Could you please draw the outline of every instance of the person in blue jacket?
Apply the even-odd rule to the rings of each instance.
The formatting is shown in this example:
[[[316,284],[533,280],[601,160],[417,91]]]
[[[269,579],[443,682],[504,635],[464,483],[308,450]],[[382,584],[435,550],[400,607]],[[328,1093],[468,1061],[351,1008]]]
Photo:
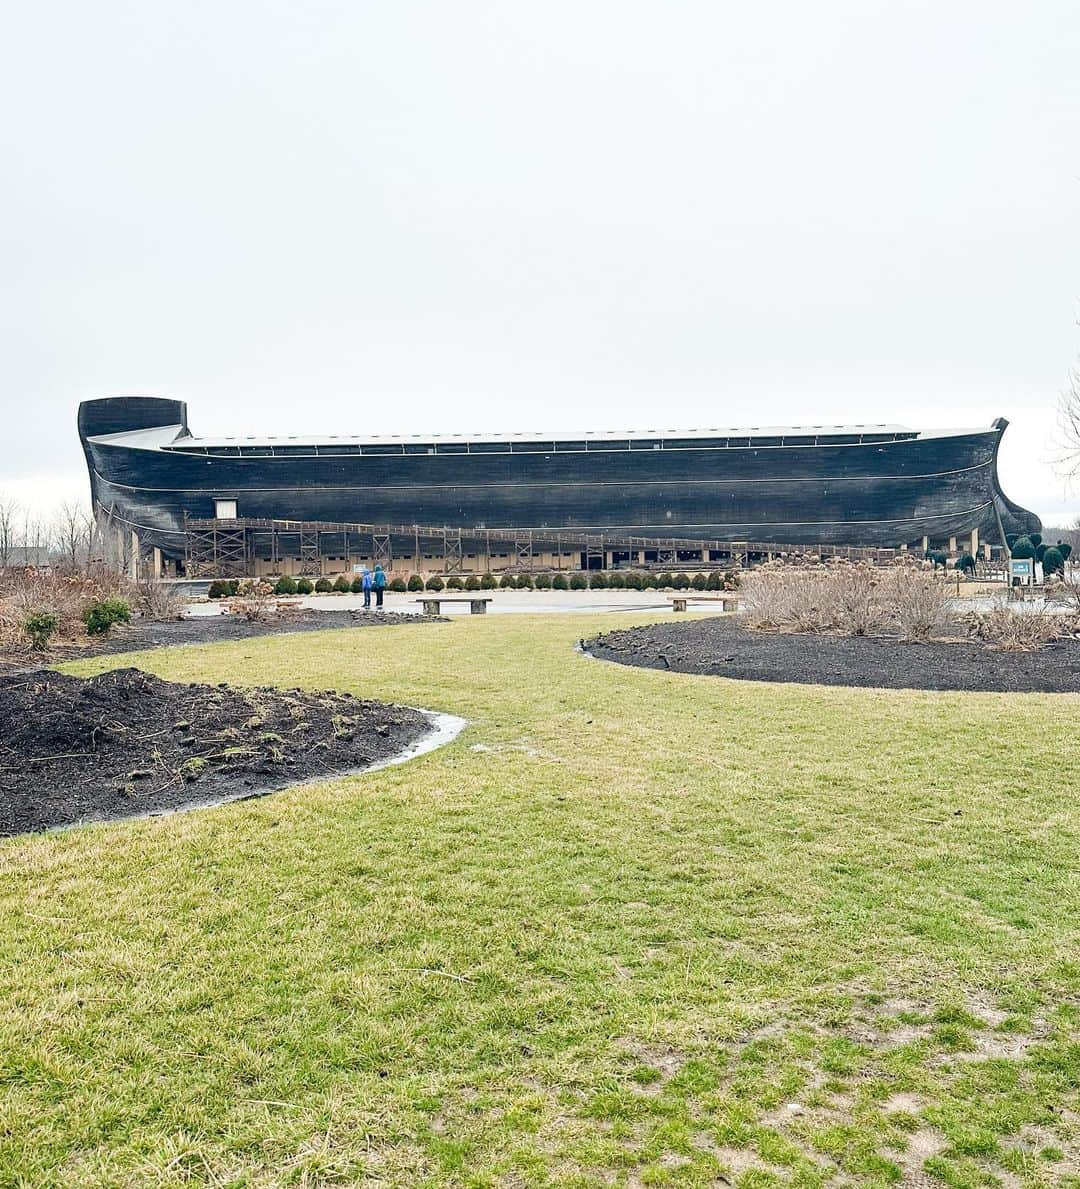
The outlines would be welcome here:
[[[383,595],[386,584],[386,576],[380,564],[376,564],[375,569],[373,582],[376,595],[376,608],[382,608],[383,604]]]
[[[361,573],[361,580],[364,599],[364,604],[365,609],[371,607],[371,595],[373,583],[371,571],[364,567]]]

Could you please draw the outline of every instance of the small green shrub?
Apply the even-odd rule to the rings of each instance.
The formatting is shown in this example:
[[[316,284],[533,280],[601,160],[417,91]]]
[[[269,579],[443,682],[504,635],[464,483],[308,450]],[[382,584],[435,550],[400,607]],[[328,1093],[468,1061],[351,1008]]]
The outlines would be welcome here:
[[[296,583],[296,589],[298,594],[303,595],[311,595],[314,591],[314,585],[310,578],[305,576],[298,579]]]
[[[233,597],[237,596],[239,594],[240,586],[240,579],[231,579],[226,582],[227,592],[228,596]]]
[[[1014,543],[1011,548],[1012,557],[1019,559],[1034,559],[1037,548],[1030,537],[1019,537]]]
[[[1036,549],[1042,542],[1042,537],[1040,532],[1028,533],[1028,538]]]
[[[673,578],[671,573],[667,572],[661,572],[656,577],[656,584],[659,589],[666,589],[672,587],[673,583]]]
[[[106,635],[116,623],[126,623],[130,621],[131,615],[130,607],[126,600],[119,598],[110,598],[91,602],[83,610],[81,615],[89,636]]]
[[[506,590],[515,589],[516,585],[515,578],[511,575],[505,574],[501,576],[499,583],[499,588]]]
[[[401,577],[395,577],[388,582],[387,590],[396,593],[405,593],[407,589],[406,581]]]
[[[1062,556],[1063,560],[1067,561],[1071,555],[1072,551],[1072,545],[1065,542],[1059,541],[1056,547]]]
[[[314,586],[315,591],[319,593],[330,593],[333,589],[333,585],[328,578],[324,576],[317,579]]]
[[[607,579],[607,584],[610,589],[615,589],[620,590],[625,588],[626,583],[625,576],[616,571],[610,574]]]
[[[553,576],[551,584],[553,590],[565,591],[569,589],[570,584],[566,576],[562,573],[558,573]]]
[[[337,577],[332,585],[335,592],[342,593],[349,593],[351,590],[351,582],[349,578],[343,574]]]
[[[537,590],[550,590],[552,586],[552,575],[545,573],[541,573],[536,576],[534,585]]]
[[[625,588],[629,590],[642,590],[643,575],[633,572],[626,574],[624,580]]]
[[[973,574],[975,573],[976,565],[974,558],[968,553],[964,553],[955,560],[954,567],[959,572]]]
[[[714,570],[708,574],[705,585],[705,589],[709,591],[718,591],[723,589],[723,575],[719,570]]]
[[[276,595],[295,595],[297,592],[297,583],[291,576],[283,576],[278,578],[273,589]]]
[[[434,575],[427,580],[426,586],[426,590],[438,593],[444,590],[445,584],[442,578],[438,575]]]
[[[350,585],[350,591],[354,594],[363,594],[363,581],[361,575],[356,575],[353,579]]]
[[[466,591],[473,592],[479,591],[481,588],[481,581],[479,577],[475,575],[471,575],[466,578],[464,586]]]
[[[641,589],[646,590],[655,590],[658,585],[658,576],[650,573],[641,576]]]
[[[215,600],[227,597],[228,593],[228,583],[222,580],[213,580],[210,584],[208,594],[209,599]]]
[[[532,590],[534,585],[531,575],[524,573],[517,576],[515,588],[519,590]]]
[[[407,589],[410,592],[419,592],[424,590],[424,579],[418,574],[412,574],[408,580]]]
[[[588,579],[584,573],[576,572],[569,578],[569,589],[577,591],[588,589]]]
[[[690,579],[686,573],[680,572],[673,576],[671,583],[674,589],[682,591],[688,589],[690,585]]]
[[[485,574],[481,576],[480,583],[480,589],[487,591],[496,589],[497,583],[493,575],[489,574]]]
[[[691,587],[696,591],[705,591],[707,588],[708,579],[706,575],[700,572],[695,574],[691,582]]]
[[[447,579],[446,584],[446,590],[460,591],[464,589],[464,581],[460,576],[454,575]]]
[[[606,589],[608,585],[607,577],[603,571],[592,571],[589,576],[589,589]]]
[[[55,612],[48,610],[39,610],[28,615],[23,622],[23,628],[30,641],[31,648],[35,651],[42,651],[46,650],[53,635],[58,631],[60,624],[60,618]]]

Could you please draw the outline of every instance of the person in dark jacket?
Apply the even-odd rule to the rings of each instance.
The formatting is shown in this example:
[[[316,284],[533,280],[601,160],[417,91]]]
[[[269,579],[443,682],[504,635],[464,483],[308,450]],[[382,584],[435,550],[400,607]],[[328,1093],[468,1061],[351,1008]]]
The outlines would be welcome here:
[[[361,580],[364,599],[364,609],[370,608],[371,604],[371,595],[373,583],[371,571],[364,567],[361,574]]]
[[[376,595],[376,607],[381,609],[383,605],[383,595],[386,584],[386,576],[381,566],[378,563],[375,567],[373,582]]]

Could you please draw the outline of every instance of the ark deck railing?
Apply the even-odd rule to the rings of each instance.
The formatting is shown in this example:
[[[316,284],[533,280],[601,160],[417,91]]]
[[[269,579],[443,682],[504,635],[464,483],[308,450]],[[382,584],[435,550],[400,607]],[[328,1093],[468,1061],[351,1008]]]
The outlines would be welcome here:
[[[718,553],[741,566],[753,558],[792,554],[886,563],[897,554],[898,550],[821,544],[812,546],[743,540],[638,536],[605,532],[589,533],[558,529],[458,528],[412,524],[376,524],[278,519],[240,518],[234,520],[185,518],[185,558],[191,576],[234,576],[244,573],[253,561],[256,537],[268,537],[271,563],[287,557],[299,557],[301,573],[321,574],[322,536],[341,537],[346,558],[355,550],[390,569],[394,557],[411,562],[421,561],[424,548],[441,550],[444,571],[452,573],[463,571],[463,549],[468,544],[491,560],[493,552],[507,553],[505,570],[532,570],[540,554],[584,553],[588,567],[595,558],[605,569],[609,554],[631,553],[630,564],[658,569],[695,561],[706,564]],[[295,538],[298,549],[287,554],[281,550],[281,537]],[[654,561],[639,560],[648,552],[656,555]]]

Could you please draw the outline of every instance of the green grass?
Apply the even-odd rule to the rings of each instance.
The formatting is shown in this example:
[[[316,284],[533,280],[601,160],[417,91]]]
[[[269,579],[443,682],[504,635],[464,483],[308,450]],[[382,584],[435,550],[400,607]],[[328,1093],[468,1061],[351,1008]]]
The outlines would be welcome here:
[[[172,679],[335,688],[463,714],[470,724],[455,744],[399,768],[311,785],[213,810],[0,843],[0,1185],[655,1185],[902,1184],[924,1168],[941,1185],[1076,1185],[1080,1072],[1080,903],[1075,779],[1080,757],[1080,698],[900,693],[740,683],[621,668],[576,656],[570,646],[616,616],[513,616],[285,637],[79,663],[76,673],[133,663]]]

